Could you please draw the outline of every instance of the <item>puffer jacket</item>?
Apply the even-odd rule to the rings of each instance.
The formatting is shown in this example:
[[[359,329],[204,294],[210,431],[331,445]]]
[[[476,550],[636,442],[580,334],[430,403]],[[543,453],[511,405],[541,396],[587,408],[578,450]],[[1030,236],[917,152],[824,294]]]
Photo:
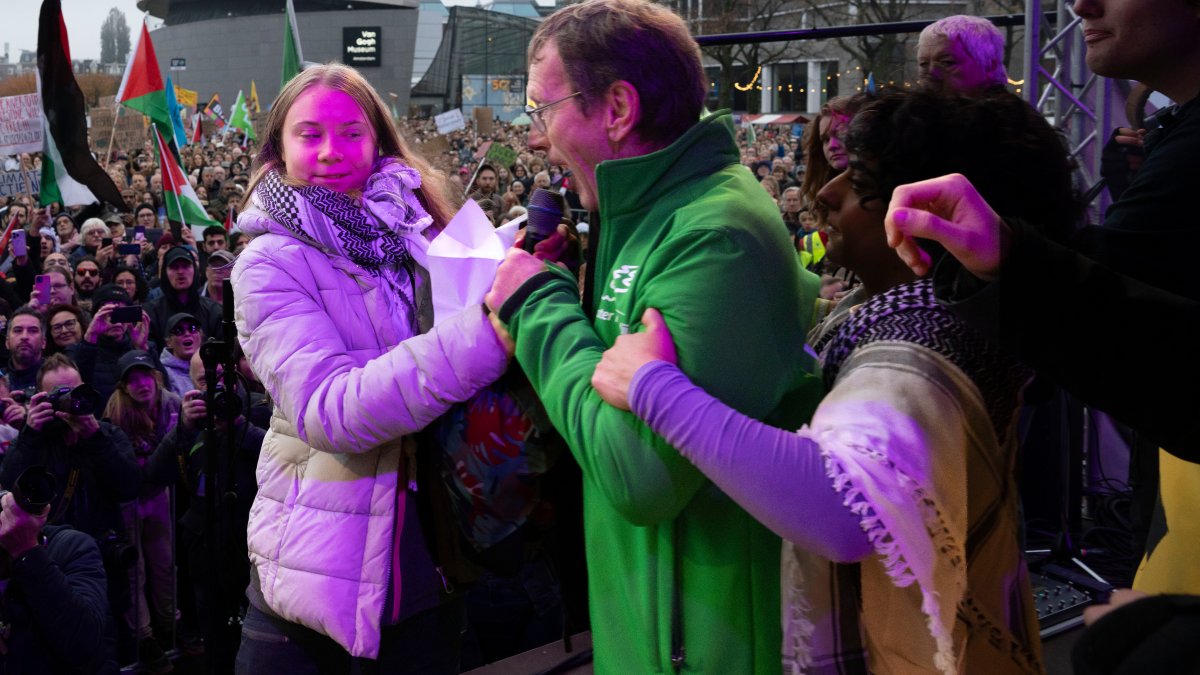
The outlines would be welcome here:
[[[397,515],[409,492],[400,489],[414,469],[404,450],[416,444],[407,436],[425,427],[455,402],[463,401],[504,373],[507,357],[481,308],[467,310],[418,336],[413,336],[403,303],[387,285],[347,259],[303,242],[255,207],[240,215],[239,228],[256,237],[238,259],[232,275],[239,338],[254,370],[277,405],[257,467],[258,492],[250,515],[247,546],[264,603],[277,615],[330,636],[353,655],[376,658],[392,570],[390,565]],[[418,283],[417,306],[431,307],[429,283]]]

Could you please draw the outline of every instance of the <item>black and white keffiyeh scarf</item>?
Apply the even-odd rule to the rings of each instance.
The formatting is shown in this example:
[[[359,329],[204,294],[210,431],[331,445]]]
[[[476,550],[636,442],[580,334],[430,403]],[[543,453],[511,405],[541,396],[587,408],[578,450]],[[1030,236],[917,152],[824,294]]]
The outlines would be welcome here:
[[[348,259],[373,274],[379,274],[384,268],[407,264],[411,257],[403,236],[423,232],[433,221],[420,202],[415,192],[422,184],[418,171],[393,158],[384,158],[369,178],[360,200],[318,185],[290,186],[277,171],[268,172],[254,189],[253,201],[274,220],[305,242]]]
[[[387,283],[408,308],[411,322],[417,322],[414,262],[405,239],[420,234],[434,222],[415,193],[421,185],[420,173],[395,158],[380,159],[358,199],[319,185],[292,186],[286,183],[282,174],[276,170],[266,173],[253,191],[252,203],[302,241],[328,253],[349,260],[371,275]]]

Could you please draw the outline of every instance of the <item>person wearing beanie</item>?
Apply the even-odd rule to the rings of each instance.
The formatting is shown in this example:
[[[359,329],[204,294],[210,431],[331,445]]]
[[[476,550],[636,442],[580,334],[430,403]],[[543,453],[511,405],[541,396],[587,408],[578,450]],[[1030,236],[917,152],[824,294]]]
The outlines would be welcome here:
[[[150,338],[158,345],[164,345],[168,320],[175,314],[186,313],[196,318],[205,335],[217,335],[220,328],[221,306],[210,299],[201,297],[198,282],[198,264],[191,249],[184,246],[173,246],[163,256],[159,274],[159,287],[162,291],[162,296],[149,301],[145,306],[151,322]]]

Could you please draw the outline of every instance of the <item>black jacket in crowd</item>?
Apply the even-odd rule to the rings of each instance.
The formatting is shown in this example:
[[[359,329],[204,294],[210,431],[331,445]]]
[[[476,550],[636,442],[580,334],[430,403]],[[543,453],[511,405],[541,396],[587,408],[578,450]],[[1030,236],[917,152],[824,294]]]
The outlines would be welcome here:
[[[1195,195],[1200,194],[1200,172],[1195,171],[1200,153],[1200,100],[1199,96],[1163,118],[1164,128],[1147,136],[1147,159],[1119,200],[1108,209],[1103,227],[1085,227],[1074,249],[1053,244],[1026,223],[1014,222],[1011,250],[997,281],[987,285],[963,271],[954,259],[943,259],[934,273],[936,294],[963,318],[1082,401],[1112,415],[1182,459],[1200,463],[1200,398],[1195,385],[1200,366],[1195,347],[1200,330],[1200,275],[1195,274],[1193,260],[1200,247],[1200,216]]]
[[[126,337],[115,339],[102,334],[95,345],[83,340],[67,348],[66,353],[75,363],[84,382],[92,386],[102,397],[96,416],[100,417],[104,408],[120,381],[120,374],[118,363],[122,355],[134,349],[130,338]],[[157,369],[162,371],[165,379],[166,374],[159,360],[160,350],[154,342],[150,340],[146,350],[150,355]]]
[[[5,640],[7,654],[0,657],[0,673],[37,675],[117,673],[116,652],[107,596],[105,571],[97,544],[91,537],[65,526],[48,526],[43,529],[45,542],[12,561],[0,611],[11,628]]]
[[[159,287],[164,295],[146,303],[144,307],[151,320],[151,332],[150,339],[157,345],[165,345],[165,335],[166,323],[172,315],[183,312],[190,314],[196,318],[204,332],[204,338],[219,337],[222,317],[222,306],[214,301],[200,296],[203,279],[198,265],[193,260],[193,266],[195,270],[193,286],[189,289],[186,301],[181,303],[177,293],[171,286],[167,278],[165,264],[159,272]]]
[[[120,504],[137,498],[141,487],[141,477],[131,444],[124,432],[114,425],[101,421],[99,430],[91,436],[69,446],[65,444],[62,422],[51,422],[41,432],[26,426],[11,445],[0,466],[0,485],[9,486],[30,466],[44,465],[56,477],[59,496],[51,505],[50,518],[56,523],[68,524],[96,538],[105,538],[110,532],[124,533]],[[74,469],[78,470],[76,483],[65,508],[59,506],[67,496],[70,475]],[[54,520],[61,511],[61,519]]]

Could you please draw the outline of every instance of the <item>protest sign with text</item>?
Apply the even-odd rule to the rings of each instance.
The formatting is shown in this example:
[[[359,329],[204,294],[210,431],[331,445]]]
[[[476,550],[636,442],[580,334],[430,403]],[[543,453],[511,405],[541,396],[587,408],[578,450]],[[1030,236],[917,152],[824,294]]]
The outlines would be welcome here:
[[[29,152],[37,152],[43,150],[43,135],[41,101],[40,96],[36,93],[14,96],[0,97],[0,155],[15,154]]]

